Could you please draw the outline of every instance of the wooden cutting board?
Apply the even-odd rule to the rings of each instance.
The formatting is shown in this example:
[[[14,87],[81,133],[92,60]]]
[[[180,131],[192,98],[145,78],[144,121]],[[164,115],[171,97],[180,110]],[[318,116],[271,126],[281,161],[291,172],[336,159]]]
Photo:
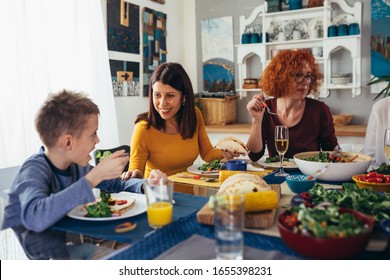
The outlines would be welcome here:
[[[277,209],[276,208],[272,210],[258,212],[248,213],[245,214],[245,228],[252,228],[265,229],[271,227],[274,223]],[[202,224],[210,225],[214,225],[214,210],[209,207],[208,202],[197,212],[197,221]],[[277,192],[278,198],[280,201],[281,189],[280,184],[271,184],[270,187]]]

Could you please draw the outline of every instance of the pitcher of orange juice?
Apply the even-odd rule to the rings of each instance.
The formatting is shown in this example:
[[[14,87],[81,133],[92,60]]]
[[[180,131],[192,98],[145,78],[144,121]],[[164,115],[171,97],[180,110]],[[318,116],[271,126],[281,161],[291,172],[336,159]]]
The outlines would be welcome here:
[[[147,214],[149,226],[155,229],[160,228],[172,222],[173,204],[173,182],[169,180],[166,181],[160,180],[160,182],[154,183],[147,181],[144,183],[147,203]]]

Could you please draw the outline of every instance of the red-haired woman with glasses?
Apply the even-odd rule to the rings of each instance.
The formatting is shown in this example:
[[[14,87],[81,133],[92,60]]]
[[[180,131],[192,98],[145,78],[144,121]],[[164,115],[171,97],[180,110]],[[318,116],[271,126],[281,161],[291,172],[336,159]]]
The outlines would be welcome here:
[[[308,97],[309,93],[315,96],[319,89],[322,76],[313,56],[309,50],[284,50],[276,55],[265,69],[259,82],[260,89],[268,96],[273,98],[267,99],[262,95],[256,94],[246,107],[252,118],[252,125],[247,145],[250,151],[249,156],[253,161],[259,160],[264,154],[266,146],[270,157],[278,155],[274,142],[274,133],[276,125],[286,125],[289,129],[289,148],[285,155],[286,158],[292,158],[295,154],[300,152],[322,150],[331,152],[338,144],[333,123],[332,115],[329,107],[323,102]]]

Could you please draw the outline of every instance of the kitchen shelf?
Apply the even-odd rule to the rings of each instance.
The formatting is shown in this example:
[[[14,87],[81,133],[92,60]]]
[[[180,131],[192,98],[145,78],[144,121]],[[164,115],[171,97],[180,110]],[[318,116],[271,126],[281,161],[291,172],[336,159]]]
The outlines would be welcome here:
[[[266,39],[266,32],[273,22],[279,21],[302,20],[309,21],[316,18],[321,19],[323,23],[323,37],[314,39],[310,38],[305,38],[297,40],[275,41],[251,44],[240,44],[235,46],[236,50],[238,69],[239,83],[241,84],[245,78],[255,78],[247,75],[250,66],[249,58],[255,55],[259,57],[262,68],[256,78],[260,77],[262,72],[271,60],[273,50],[309,48],[322,47],[322,57],[316,57],[316,61],[324,75],[323,84],[321,85],[319,97],[325,98],[329,96],[331,90],[342,90],[346,89],[351,90],[352,98],[361,94],[361,35],[355,35],[331,37],[327,37],[327,28],[332,22],[332,18],[336,17],[336,14],[347,14],[347,16],[353,16],[361,29],[362,17],[362,6],[361,2],[355,2],[354,6],[350,6],[343,0],[325,0],[323,7],[305,8],[296,10],[267,13],[267,2],[255,8],[249,17],[240,16],[240,34],[244,34],[248,27],[253,26],[254,23],[261,26],[262,37]],[[331,63],[337,60],[331,56],[335,54],[340,50],[347,51],[350,55],[352,62],[351,70],[352,76],[352,83],[344,85],[336,85],[331,83],[331,75],[340,73],[341,70]],[[246,96],[248,92],[260,92],[260,89],[245,89],[240,88],[236,89],[241,98]]]

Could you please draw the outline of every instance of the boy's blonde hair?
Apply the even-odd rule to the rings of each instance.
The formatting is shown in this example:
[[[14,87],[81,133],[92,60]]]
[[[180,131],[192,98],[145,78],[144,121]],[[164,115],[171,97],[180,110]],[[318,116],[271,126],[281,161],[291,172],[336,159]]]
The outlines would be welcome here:
[[[64,133],[70,134],[79,137],[83,130],[88,118],[92,115],[98,115],[99,111],[98,106],[89,99],[85,94],[68,91],[64,89],[64,90],[56,94],[50,94],[36,115],[35,122],[36,129],[42,141],[46,147],[52,147],[56,144],[59,137]]]

